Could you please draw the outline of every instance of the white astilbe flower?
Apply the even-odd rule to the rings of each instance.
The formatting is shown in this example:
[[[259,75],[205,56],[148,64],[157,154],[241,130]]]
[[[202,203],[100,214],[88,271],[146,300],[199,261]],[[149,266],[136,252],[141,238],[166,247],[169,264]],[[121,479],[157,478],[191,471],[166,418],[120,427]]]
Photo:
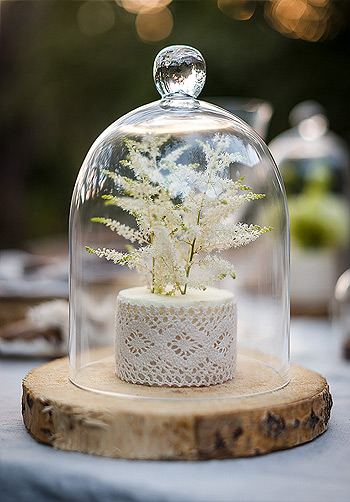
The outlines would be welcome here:
[[[143,243],[147,242],[143,236],[141,232],[121,223],[116,220],[113,220],[109,218],[92,218],[91,221],[98,222],[103,224],[123,237],[133,243],[136,242]]]
[[[160,158],[159,164],[162,168],[167,169],[171,172],[173,172],[176,168],[178,164],[176,164],[176,163],[181,156],[189,147],[189,145],[184,145],[177,148],[176,148],[166,155],[161,159]]]
[[[217,281],[229,276],[235,278],[234,265],[215,254],[223,250],[240,247],[249,244],[271,228],[234,221],[233,215],[244,203],[262,198],[264,194],[256,194],[240,180],[234,181],[228,178],[231,163],[245,161],[239,153],[229,153],[230,139],[228,135],[216,134],[211,142],[197,142],[204,155],[205,162],[184,164],[179,162],[188,145],[174,148],[168,153],[162,152],[170,138],[147,135],[140,141],[125,139],[129,154],[120,164],[131,171],[129,177],[108,171],[104,171],[115,183],[122,195],[103,195],[106,205],[114,205],[133,216],[137,225],[136,229],[110,218],[94,217],[91,221],[103,224],[132,243],[140,245],[136,250],[129,245],[129,254],[110,249],[93,249],[86,247],[88,251],[115,263],[133,268],[144,276],[151,291],[158,294],[186,293],[188,287],[204,289]]]
[[[195,270],[191,281],[191,287],[193,288],[204,289],[209,286],[215,282],[224,279],[227,275],[235,279],[235,271],[234,267],[230,262],[219,257],[214,255],[208,255],[203,259],[198,261],[196,264],[199,268],[199,271]]]
[[[216,249],[219,250],[223,250],[233,248],[238,248],[248,244],[254,241],[262,234],[270,230],[270,227],[264,227],[262,228],[256,225],[250,225],[243,223],[238,223],[233,225],[229,225],[214,229],[206,235],[206,239],[201,241],[199,245],[201,251],[210,252]]]
[[[100,248],[96,249],[88,248],[90,247],[86,246],[86,250],[91,253],[95,254],[99,257],[104,257],[107,261],[112,261],[116,264],[118,264],[125,265],[128,254],[119,252],[113,249],[109,249],[105,248],[101,249]]]

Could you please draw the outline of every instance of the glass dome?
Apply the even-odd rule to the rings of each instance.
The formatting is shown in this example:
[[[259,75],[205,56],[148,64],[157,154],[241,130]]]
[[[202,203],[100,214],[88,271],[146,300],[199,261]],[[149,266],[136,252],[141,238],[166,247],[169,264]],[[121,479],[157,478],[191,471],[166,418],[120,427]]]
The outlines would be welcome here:
[[[320,104],[314,101],[305,101],[297,105],[290,113],[290,122],[292,127],[275,138],[269,146],[281,172],[286,189],[290,214],[291,250],[291,299],[292,313],[301,314],[326,314],[329,310],[335,284],[338,277],[349,265],[349,206],[350,186],[349,153],[345,143],[333,132],[329,130],[326,112]]]
[[[286,385],[289,379],[289,224],[285,193],[281,176],[266,145],[255,131],[238,117],[218,107],[196,99],[204,84],[206,71],[204,59],[197,50],[186,46],[172,46],[162,50],[154,62],[154,80],[162,99],[132,111],[109,126],[92,145],[79,172],[72,199],[70,218],[70,379],[76,386],[98,392],[144,399],[225,399],[273,391]]]

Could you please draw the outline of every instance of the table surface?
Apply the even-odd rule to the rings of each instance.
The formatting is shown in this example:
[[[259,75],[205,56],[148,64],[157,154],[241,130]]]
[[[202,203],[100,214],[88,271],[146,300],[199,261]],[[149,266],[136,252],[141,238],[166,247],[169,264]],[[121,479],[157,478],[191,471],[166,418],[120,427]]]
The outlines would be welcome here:
[[[259,457],[228,460],[195,462],[145,461],[130,461],[97,457],[71,452],[63,452],[37,442],[26,432],[21,415],[21,380],[31,369],[46,361],[32,360],[2,360],[0,368],[1,402],[0,447],[0,484],[3,502],[46,502],[57,501],[80,502],[98,501],[109,502],[156,501],[207,502],[298,501],[337,502],[349,500],[350,488],[350,363],[341,359],[338,339],[332,331],[330,322],[318,319],[297,318],[292,320],[291,335],[292,361],[319,372],[325,376],[330,386],[334,404],[328,431],[314,441],[290,450],[282,451]]]

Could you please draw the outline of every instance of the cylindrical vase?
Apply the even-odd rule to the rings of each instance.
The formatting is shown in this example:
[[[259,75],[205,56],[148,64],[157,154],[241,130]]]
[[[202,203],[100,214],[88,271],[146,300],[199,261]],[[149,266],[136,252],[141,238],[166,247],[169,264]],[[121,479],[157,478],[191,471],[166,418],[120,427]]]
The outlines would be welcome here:
[[[204,291],[190,290],[185,295],[167,296],[154,294],[144,287],[121,290],[117,299],[116,340],[115,347],[116,373],[119,378],[130,383],[153,386],[190,387],[209,386],[223,383],[234,378],[236,362],[237,310],[235,296],[225,289],[209,288]]]

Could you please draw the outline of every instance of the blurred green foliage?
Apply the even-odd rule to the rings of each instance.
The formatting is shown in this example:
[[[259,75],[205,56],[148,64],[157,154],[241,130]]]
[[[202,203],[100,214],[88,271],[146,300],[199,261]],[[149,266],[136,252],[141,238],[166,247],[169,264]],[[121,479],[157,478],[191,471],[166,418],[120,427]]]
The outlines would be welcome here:
[[[330,190],[332,181],[330,170],[325,165],[318,165],[312,170],[304,185],[302,193],[295,194],[288,196],[288,201],[290,220],[291,243],[301,248],[313,249],[326,248],[336,250],[340,250],[348,247],[349,211],[347,202],[344,196],[340,194],[334,193]]]
[[[102,35],[86,36],[78,28],[77,13],[82,1],[51,1],[1,2],[1,135],[2,139],[0,193],[2,204],[2,246],[23,246],[29,237],[67,232],[69,203],[75,179],[82,161],[89,147],[102,130],[121,115],[138,106],[158,98],[152,79],[153,58],[162,47],[175,43],[193,45],[203,53],[207,63],[207,82],[202,96],[244,96],[268,99],[275,108],[269,139],[288,127],[288,113],[295,104],[306,99],[316,99],[326,108],[333,129],[350,141],[349,115],[350,109],[349,26],[345,26],[341,33],[333,40],[315,44],[286,38],[275,31],[264,20],[260,5],[250,21],[235,21],[225,16],[217,7],[215,0],[189,1],[173,1],[170,6],[174,19],[174,29],[168,38],[159,43],[147,44],[138,39],[134,26],[135,17],[111,2],[115,17],[114,27]]]

